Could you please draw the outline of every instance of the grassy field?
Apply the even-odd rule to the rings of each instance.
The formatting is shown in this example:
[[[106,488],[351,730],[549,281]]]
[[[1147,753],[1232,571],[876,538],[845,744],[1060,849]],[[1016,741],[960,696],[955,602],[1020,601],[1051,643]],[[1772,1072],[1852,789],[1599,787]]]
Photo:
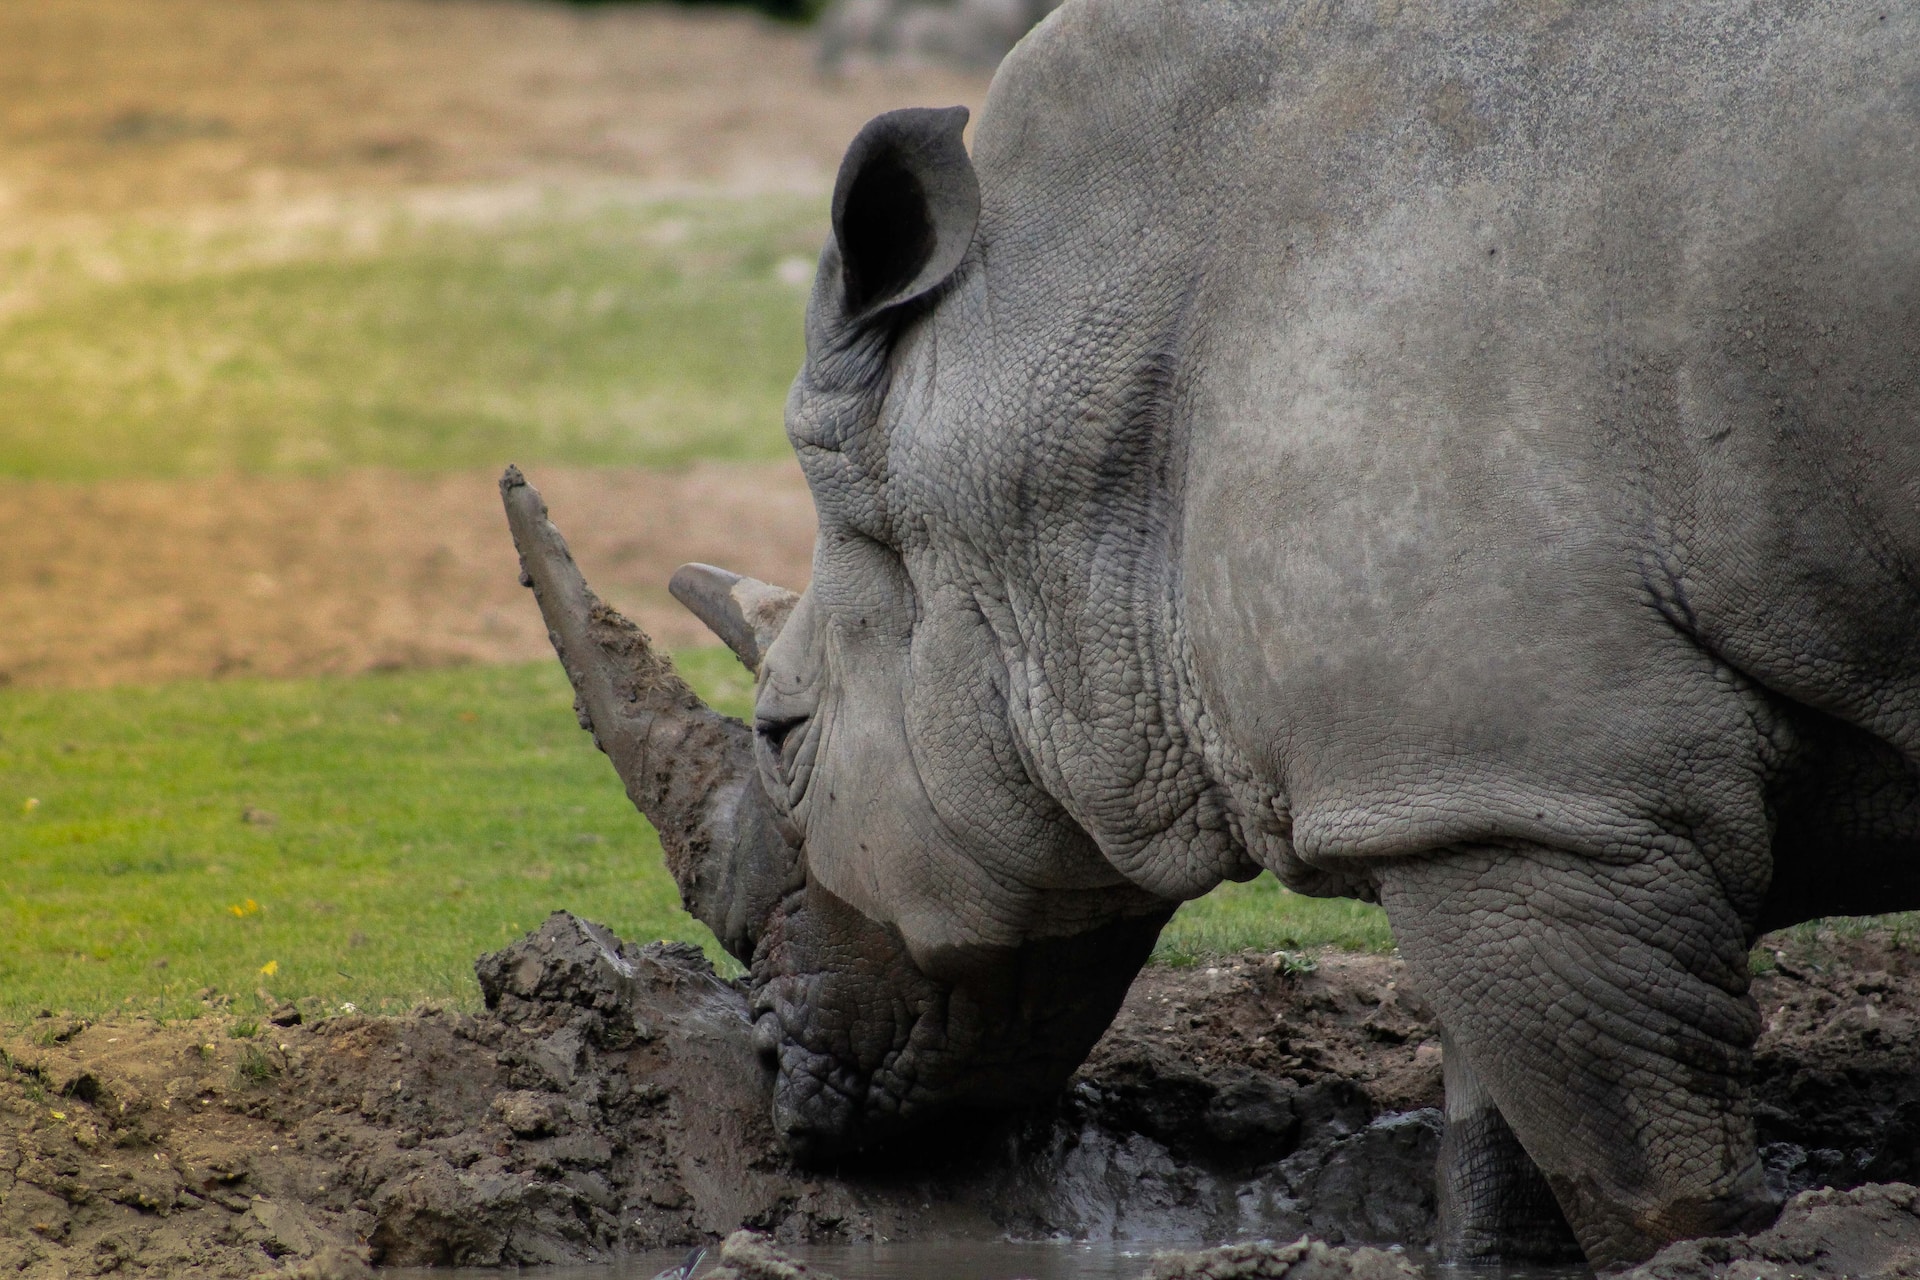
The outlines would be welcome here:
[[[574,723],[563,675],[554,663],[337,679],[201,682],[83,692],[0,692],[0,971],[0,1021],[18,1021],[44,1008],[96,1015],[116,1008],[179,1017],[201,1010],[206,987],[231,996],[243,1012],[260,1008],[260,994],[375,1010],[404,1007],[424,998],[476,1001],[470,963],[563,907],[608,924],[628,939],[693,939],[722,959],[706,930],[681,912],[650,831],[629,805],[610,768]],[[1238,947],[1388,946],[1377,909],[1296,898],[1264,879],[1186,906],[1162,942],[1162,959],[1179,964]],[[730,655],[716,648],[683,656],[683,668],[717,706],[744,711],[750,687]]]
[[[695,459],[768,459],[785,453],[780,410],[801,356],[805,291],[825,232],[824,200],[764,198],[689,202],[538,202],[504,211],[370,209],[302,222],[214,227],[129,224],[90,237],[0,250],[0,475],[85,480],[107,476],[325,471],[348,466],[431,468],[494,466],[507,455],[528,463],[669,465]]]
[[[564,678],[555,664],[281,682],[198,682],[82,693],[17,691],[0,698],[0,771],[9,792],[0,824],[0,860],[9,868],[0,924],[0,1016],[12,1020],[46,1006],[98,1013],[131,998],[136,1007],[181,1014],[211,985],[256,1008],[257,991],[379,1008],[428,996],[472,997],[471,957],[532,927],[553,907],[571,907],[637,937],[699,938],[700,926],[681,914],[650,837],[571,716]],[[693,668],[725,674],[718,661],[694,661]]]

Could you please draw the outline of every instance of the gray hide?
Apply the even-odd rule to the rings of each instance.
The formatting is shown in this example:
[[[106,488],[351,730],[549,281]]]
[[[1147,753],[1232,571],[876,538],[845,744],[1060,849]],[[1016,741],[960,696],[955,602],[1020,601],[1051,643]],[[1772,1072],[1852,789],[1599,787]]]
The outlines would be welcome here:
[[[813,584],[763,658],[757,708],[760,771],[783,830],[801,846],[805,880],[766,921],[753,966],[763,1045],[779,1066],[775,1116],[801,1152],[843,1151],[949,1106],[1011,1103],[1057,1084],[1098,1033],[1171,904],[1266,867],[1299,891],[1377,897],[1448,1033],[1448,1245],[1456,1255],[1553,1254],[1573,1235],[1597,1265],[1635,1260],[1671,1239],[1769,1220],[1745,1091],[1755,1026],[1745,956],[1755,932],[1813,914],[1920,906],[1920,8],[1877,1],[1616,3],[1070,0],[1002,64],[962,174],[952,119],[882,117],[848,155],[787,425],[821,514]]]

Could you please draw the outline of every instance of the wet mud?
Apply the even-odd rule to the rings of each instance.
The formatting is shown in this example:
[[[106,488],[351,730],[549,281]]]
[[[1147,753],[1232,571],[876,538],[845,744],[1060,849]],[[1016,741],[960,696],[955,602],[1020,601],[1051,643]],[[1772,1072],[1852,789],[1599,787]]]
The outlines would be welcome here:
[[[1839,1280],[1843,1277],[1920,1277],[1920,1194],[1912,1185],[1874,1183],[1847,1190],[1826,1188],[1803,1192],[1788,1202],[1775,1225],[1750,1237],[1720,1238],[1681,1242],[1666,1249],[1622,1280]]]
[[[1130,1274],[1142,1280],[1420,1280],[1423,1272],[1402,1254],[1367,1247],[1347,1248],[1305,1239],[1289,1242],[1259,1241],[1195,1251],[1165,1251],[1152,1255],[1143,1273],[1136,1266]],[[791,1255],[762,1234],[743,1230],[727,1238],[720,1247],[718,1265],[704,1274],[704,1280],[835,1280],[831,1275]],[[945,1272],[931,1270],[913,1273],[934,1280],[945,1280]],[[690,1274],[698,1259],[690,1257],[680,1264]],[[685,1280],[671,1270],[658,1280]]]
[[[742,993],[684,944],[633,945],[562,913],[525,939],[477,962],[484,1012],[421,1009],[403,1018],[340,1017],[253,1029],[213,1015],[173,1026],[41,1019],[8,1037],[0,1088],[0,1268],[28,1275],[357,1275],[368,1265],[525,1265],[604,1261],[647,1250],[715,1241],[746,1225],[778,1242],[1038,1238],[1204,1243],[1248,1238],[1421,1246],[1432,1239],[1440,1093],[1440,1045],[1397,960],[1376,956],[1248,955],[1200,969],[1148,969],[1113,1026],[1058,1101],[1022,1116],[963,1117],[902,1155],[824,1170],[795,1168],[774,1143]],[[1920,1176],[1920,989],[1913,955],[1885,936],[1784,948],[1755,986],[1764,1018],[1756,1105],[1768,1169],[1783,1194],[1905,1181]],[[1903,1231],[1920,1241],[1911,1191],[1884,1187],[1851,1200],[1821,1190],[1790,1205],[1774,1239],[1681,1246],[1656,1260],[1659,1277],[1711,1275],[1794,1255],[1794,1274],[1906,1274],[1820,1270],[1822,1257],[1864,1259],[1849,1222],[1898,1266]]]

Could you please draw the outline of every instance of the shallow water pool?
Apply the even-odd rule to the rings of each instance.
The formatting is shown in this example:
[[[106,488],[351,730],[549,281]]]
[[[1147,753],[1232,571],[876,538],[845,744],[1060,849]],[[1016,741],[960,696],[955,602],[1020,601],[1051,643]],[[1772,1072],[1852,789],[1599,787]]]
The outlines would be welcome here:
[[[1187,1249],[1201,1247],[1189,1244],[1092,1244],[1060,1242],[946,1241],[845,1245],[781,1245],[781,1251],[839,1280],[1140,1280],[1153,1254],[1168,1248]],[[514,1273],[516,1280],[648,1280],[685,1259],[685,1249],[636,1254],[610,1265],[529,1268]],[[1406,1255],[1436,1280],[1590,1280],[1592,1272],[1580,1267],[1456,1267],[1436,1265],[1418,1251],[1409,1250]],[[501,1273],[485,1269],[396,1269],[382,1272],[383,1280],[448,1280],[457,1275],[472,1280]],[[708,1252],[695,1275],[697,1280],[718,1264],[718,1246]]]

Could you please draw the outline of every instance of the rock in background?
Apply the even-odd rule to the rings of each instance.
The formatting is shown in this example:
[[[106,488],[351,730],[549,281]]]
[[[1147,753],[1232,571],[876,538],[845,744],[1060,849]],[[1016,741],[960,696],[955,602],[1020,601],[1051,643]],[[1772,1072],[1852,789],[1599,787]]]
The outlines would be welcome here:
[[[993,68],[1031,27],[1053,10],[1061,0],[833,0],[820,19],[821,64],[834,71],[862,62],[916,65],[935,64],[973,68]]]

